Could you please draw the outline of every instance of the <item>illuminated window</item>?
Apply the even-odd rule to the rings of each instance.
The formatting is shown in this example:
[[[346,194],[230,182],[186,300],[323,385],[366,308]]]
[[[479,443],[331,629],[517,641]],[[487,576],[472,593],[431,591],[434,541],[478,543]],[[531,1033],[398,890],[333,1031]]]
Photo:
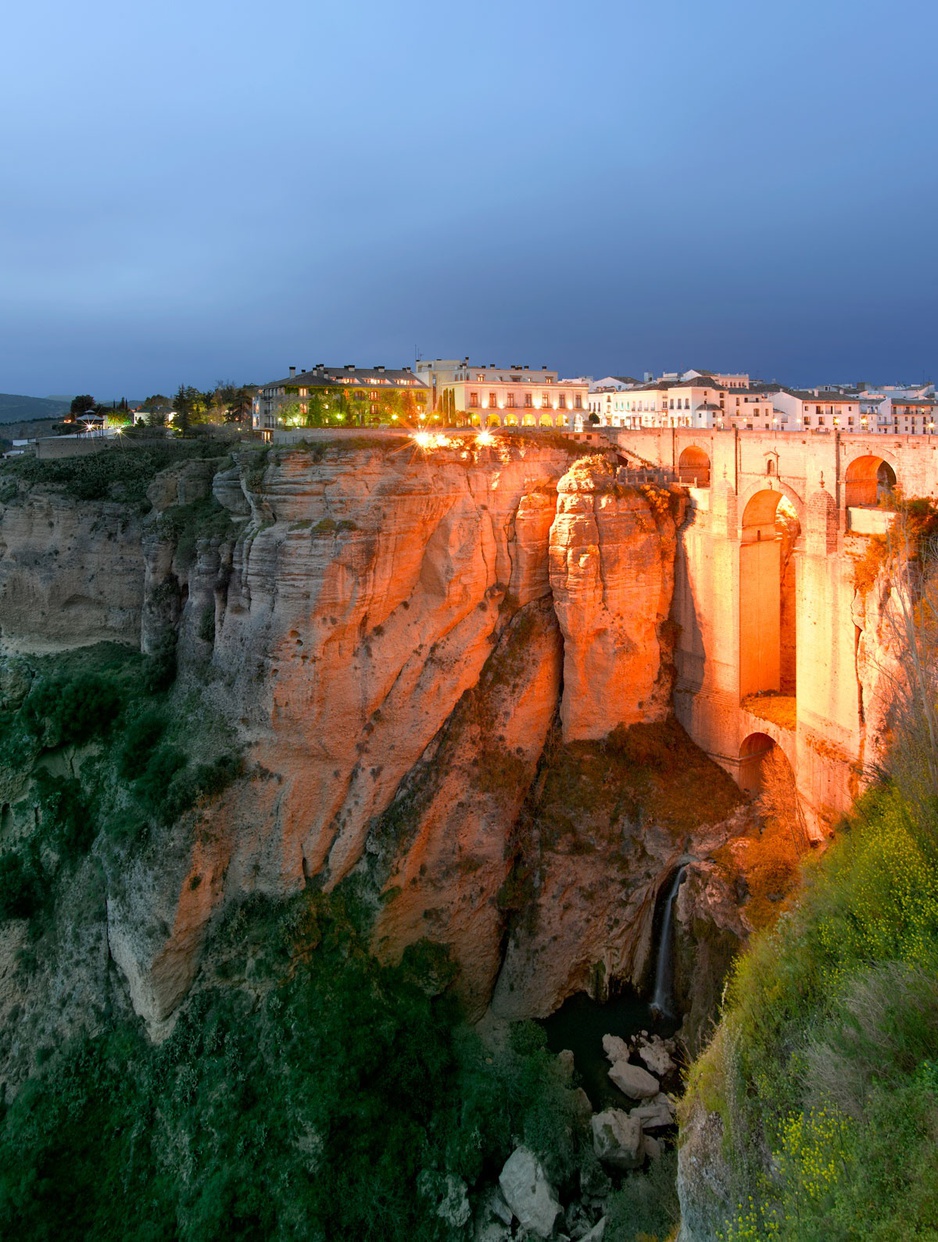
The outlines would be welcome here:
[[[470,391],[469,398],[469,404],[470,408],[477,408],[479,404],[479,397],[477,391]]]
[[[506,406],[509,408],[514,408],[515,404],[515,394],[512,392],[508,392],[506,396]]]
[[[566,394],[561,394],[559,398],[559,409],[566,409]]]
[[[578,393],[574,399],[574,407],[577,409],[582,409],[582,398]]]
[[[533,395],[529,392],[524,393],[524,404],[526,408],[532,408],[533,404]]]
[[[497,404],[496,393],[494,392],[489,392],[489,408],[495,409]]]

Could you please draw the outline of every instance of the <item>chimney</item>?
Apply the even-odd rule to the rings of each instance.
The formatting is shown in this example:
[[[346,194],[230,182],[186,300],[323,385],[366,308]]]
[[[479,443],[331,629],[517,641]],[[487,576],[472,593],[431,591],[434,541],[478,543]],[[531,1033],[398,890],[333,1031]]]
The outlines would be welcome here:
[[[345,364],[344,370],[349,371],[355,371],[355,364]]]
[[[296,373],[296,367],[291,365],[289,368],[289,374],[291,378],[295,377]]]

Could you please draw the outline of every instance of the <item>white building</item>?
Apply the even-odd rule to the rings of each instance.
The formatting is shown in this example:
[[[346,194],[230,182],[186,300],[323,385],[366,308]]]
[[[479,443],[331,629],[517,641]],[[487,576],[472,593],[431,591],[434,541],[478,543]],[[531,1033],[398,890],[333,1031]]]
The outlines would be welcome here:
[[[664,427],[770,429],[779,418],[770,394],[762,390],[750,390],[749,376],[744,374],[722,374],[693,370],[682,374],[672,373],[643,383],[618,381],[618,377],[608,377],[592,384],[588,402],[591,417],[597,418],[602,425],[630,428]]]
[[[587,410],[589,381],[585,379],[560,379],[557,372],[545,368],[535,369],[517,364],[505,367],[471,364],[467,357],[461,360],[439,359],[418,361],[415,372],[431,392],[431,421],[480,426],[537,426],[579,429]]]

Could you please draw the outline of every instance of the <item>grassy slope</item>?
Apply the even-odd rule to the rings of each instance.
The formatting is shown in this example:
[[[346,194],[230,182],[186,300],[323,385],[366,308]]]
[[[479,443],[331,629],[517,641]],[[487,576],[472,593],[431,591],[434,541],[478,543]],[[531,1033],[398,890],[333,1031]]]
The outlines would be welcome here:
[[[737,1205],[723,1224],[726,1239],[785,1238],[798,1240],[938,1238],[938,821],[935,814],[917,815],[894,787],[868,794],[840,842],[810,869],[800,902],[772,930],[756,938],[738,966],[728,992],[725,1014],[715,1040],[692,1070],[684,1116],[702,1106],[721,1115],[730,1181],[729,1200]]]

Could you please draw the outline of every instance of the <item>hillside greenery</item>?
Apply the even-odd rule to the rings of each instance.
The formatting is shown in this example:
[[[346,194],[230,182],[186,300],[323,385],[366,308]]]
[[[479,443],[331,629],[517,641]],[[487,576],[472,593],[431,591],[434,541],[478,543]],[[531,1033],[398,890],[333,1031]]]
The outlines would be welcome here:
[[[122,503],[141,512],[148,511],[147,489],[156,474],[170,466],[183,464],[189,460],[224,458],[226,448],[210,438],[188,440],[159,440],[124,448],[112,448],[87,456],[61,459],[41,460],[33,456],[14,457],[0,464],[0,503],[9,503],[26,494],[29,488],[39,485],[52,485],[77,500],[88,501],[110,500]]]
[[[938,809],[916,805],[889,782],[864,797],[834,848],[809,867],[800,899],[772,931],[756,937],[735,968],[717,1037],[692,1071],[684,1116],[700,1105],[720,1114],[731,1201],[721,1236],[728,1240],[780,1238],[800,1242],[816,1240],[938,1238],[938,907]]]
[[[197,691],[172,692],[176,657],[171,646],[147,657],[116,644],[104,643],[63,655],[7,658],[0,669],[0,792],[10,821],[0,844],[0,918],[29,918],[31,935],[39,936],[59,885],[92,848],[123,850],[146,841],[151,833],[169,824],[200,799],[215,797],[241,773],[241,759],[229,731],[206,707]]]
[[[19,1094],[0,1125],[0,1235],[36,1238],[157,1239],[273,1238],[408,1240],[446,1238],[450,1233],[437,1211],[449,1172],[471,1183],[497,1169],[522,1137],[543,1155],[556,1180],[570,1180],[588,1154],[579,1150],[572,1122],[572,1095],[537,1026],[519,1025],[500,1052],[490,1053],[459,1019],[445,986],[452,974],[444,951],[420,945],[397,967],[381,965],[367,949],[354,900],[304,894],[285,904],[250,901],[230,915],[213,945],[215,979],[188,1006],[168,1041],[153,1046],[129,1023],[61,1050]]]

